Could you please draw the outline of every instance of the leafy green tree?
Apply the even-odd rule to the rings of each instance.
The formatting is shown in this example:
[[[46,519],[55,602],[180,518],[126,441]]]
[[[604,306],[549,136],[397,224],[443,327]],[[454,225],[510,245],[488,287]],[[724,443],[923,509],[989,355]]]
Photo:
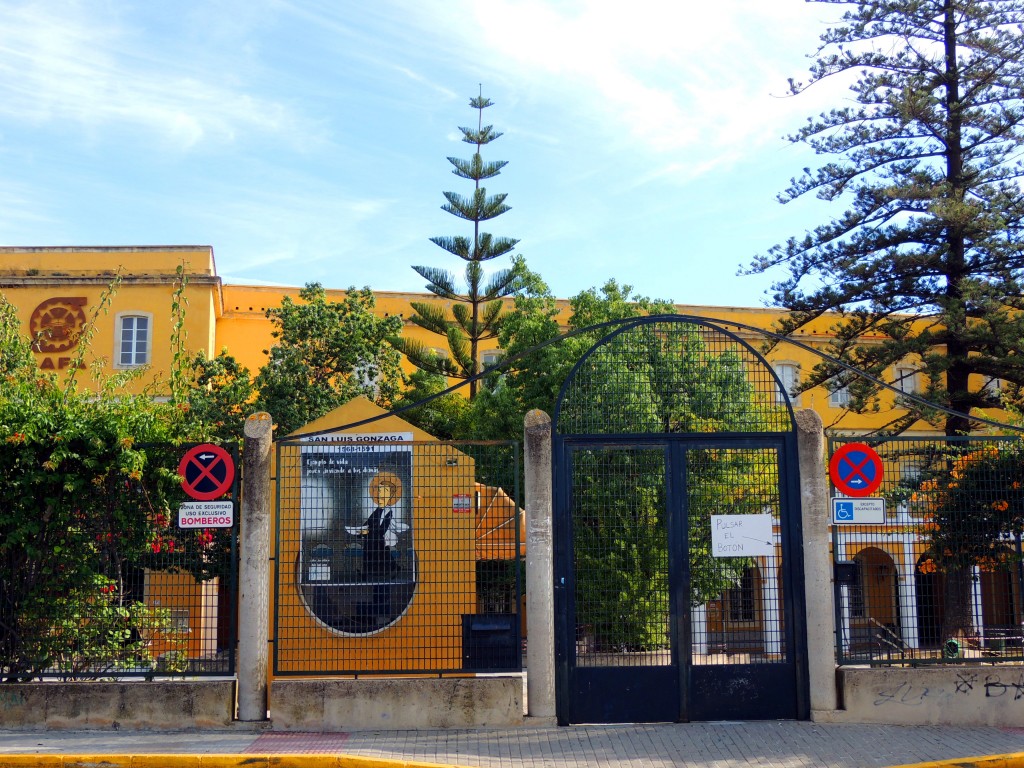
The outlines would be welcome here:
[[[918,566],[922,573],[942,572],[947,583],[946,594],[959,595],[964,592],[969,596],[974,584],[974,569],[1015,572],[1020,566],[1020,556],[1008,543],[1024,534],[1024,445],[1019,441],[986,444],[952,443],[921,454],[917,459],[924,468],[917,488],[909,497],[910,508],[923,518],[922,532],[929,542],[929,557]],[[969,597],[944,606],[942,638],[972,635],[974,619]]]
[[[409,378],[409,385],[394,403],[396,409],[417,404],[429,397],[434,399],[403,412],[401,417],[437,438],[445,440],[456,439],[465,429],[464,423],[469,406],[468,399],[457,393],[439,394],[448,388],[448,380],[442,375],[418,369]]]
[[[471,414],[467,421],[475,432],[468,436],[492,439],[521,439],[525,412],[537,407],[553,415],[558,392],[574,364],[600,338],[611,330],[583,333],[531,353],[534,347],[557,338],[563,333],[562,322],[573,333],[597,324],[652,314],[669,314],[675,311],[671,303],[634,294],[632,287],[609,280],[600,287],[584,290],[571,299],[568,318],[560,319],[556,301],[540,276],[524,267],[521,282],[522,288],[504,322],[499,338],[500,346],[509,358],[530,352],[512,364],[473,401]]]
[[[397,397],[403,380],[399,354],[387,341],[400,332],[402,320],[397,317],[379,317],[374,313],[375,298],[370,289],[349,289],[341,301],[329,301],[322,286],[311,282],[300,291],[298,303],[286,296],[279,307],[268,309],[267,314],[274,326],[275,345],[268,351],[269,360],[256,377],[257,407],[270,413],[283,432],[290,432],[360,395],[366,396],[388,409]]]
[[[211,436],[227,441],[238,441],[242,435],[245,419],[253,410],[256,397],[256,391],[250,372],[223,349],[219,354],[211,358],[201,351],[188,360],[185,374],[189,385],[185,390],[182,400],[188,404],[190,420]]]
[[[444,337],[449,355],[441,357],[418,339],[397,338],[394,343],[418,369],[466,380],[479,372],[478,356],[481,342],[497,337],[503,317],[503,299],[515,291],[518,270],[515,266],[486,275],[482,264],[511,252],[519,240],[496,236],[481,230],[481,224],[508,211],[505,192],[489,196],[481,183],[500,174],[507,161],[483,161],[480,149],[503,135],[483,123],[482,113],[494,103],[481,95],[470,100],[470,106],[478,111],[478,125],[474,128],[460,127],[464,142],[475,146],[475,153],[468,159],[449,157],[455,176],[474,182],[474,192],[469,196],[450,191],[443,193],[448,202],[441,209],[473,225],[472,237],[459,235],[434,237],[430,240],[449,253],[465,261],[464,286],[460,286],[454,274],[442,268],[422,266],[412,268],[427,281],[426,289],[433,294],[452,303],[450,316],[441,303],[411,302],[415,314],[410,318],[412,322],[433,333]],[[477,381],[472,381],[468,395],[472,399],[477,393]]]
[[[793,333],[825,312],[839,312],[829,352],[860,369],[890,381],[889,368],[905,360],[919,360],[929,382],[926,398],[963,414],[1000,405],[998,397],[986,380],[1024,383],[1022,294],[1024,198],[1020,184],[1024,110],[1024,3],[1019,0],[861,0],[838,3],[852,7],[824,35],[807,83],[790,81],[793,95],[833,77],[850,83],[850,101],[809,121],[789,139],[830,158],[816,169],[807,168],[779,197],[784,204],[809,195],[845,206],[845,211],[807,233],[776,246],[754,260],[748,272],[759,273],[782,266],[790,274],[773,286],[773,302],[791,311],[779,324],[783,333]],[[802,384],[804,389],[828,382],[850,385],[852,410],[879,408],[878,386],[822,362]],[[909,409],[894,411],[887,429],[898,433],[923,417],[942,425],[947,435],[967,434],[973,427],[970,417]]]

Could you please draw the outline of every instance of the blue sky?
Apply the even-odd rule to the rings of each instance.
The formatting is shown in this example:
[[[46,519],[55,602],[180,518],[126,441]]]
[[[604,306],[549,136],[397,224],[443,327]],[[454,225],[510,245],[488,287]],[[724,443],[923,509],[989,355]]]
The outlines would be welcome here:
[[[755,254],[840,212],[811,199],[782,207],[774,197],[814,156],[781,138],[845,96],[831,86],[785,98],[787,77],[803,78],[824,26],[842,10],[793,0],[633,0],[630,4],[608,0],[176,0],[172,2],[95,0],[0,0],[0,243],[7,245],[212,245],[220,274],[230,281],[423,290],[412,264],[460,268],[429,236],[469,234],[467,224],[440,210],[444,190],[467,193],[471,184],[452,175],[447,156],[469,157],[473,149],[460,141],[457,125],[475,125],[476,113],[467,104],[480,85],[495,104],[484,115],[504,135],[484,149],[484,159],[509,161],[487,190],[507,193],[512,210],[489,223],[488,231],[522,240],[516,250],[563,297],[615,277],[647,295],[683,303],[758,306],[770,279],[735,275]]]

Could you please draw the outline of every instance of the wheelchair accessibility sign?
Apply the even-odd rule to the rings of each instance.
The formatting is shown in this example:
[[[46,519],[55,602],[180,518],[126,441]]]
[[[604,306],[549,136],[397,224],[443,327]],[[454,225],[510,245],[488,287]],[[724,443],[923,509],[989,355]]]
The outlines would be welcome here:
[[[884,498],[858,498],[854,499],[832,497],[833,524],[864,524],[877,525],[886,523]]]

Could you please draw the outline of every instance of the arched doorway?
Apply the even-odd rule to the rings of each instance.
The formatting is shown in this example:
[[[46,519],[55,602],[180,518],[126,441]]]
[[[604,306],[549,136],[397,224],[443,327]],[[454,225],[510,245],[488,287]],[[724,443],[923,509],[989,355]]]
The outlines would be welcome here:
[[[858,552],[853,559],[858,565],[858,578],[849,588],[849,625],[850,651],[854,654],[861,650],[869,650],[872,654],[903,650],[903,636],[900,619],[899,588],[899,575],[892,556],[878,547],[868,546]]]
[[[555,574],[557,705],[559,723],[801,718],[808,716],[796,443],[792,409],[781,382],[763,358],[747,342],[701,318],[659,317],[639,319],[609,334],[586,353],[567,378],[559,397],[554,420]],[[715,626],[722,642],[730,625],[732,646],[747,645],[744,653],[713,653]]]

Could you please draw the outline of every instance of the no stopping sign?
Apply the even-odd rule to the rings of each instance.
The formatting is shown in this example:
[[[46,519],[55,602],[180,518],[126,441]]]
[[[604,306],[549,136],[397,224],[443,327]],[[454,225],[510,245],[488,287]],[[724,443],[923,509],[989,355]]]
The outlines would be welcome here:
[[[829,463],[830,478],[838,491],[849,497],[865,497],[873,493],[881,484],[883,477],[883,465],[879,454],[871,447],[862,443],[846,443],[835,451]]]
[[[189,449],[179,463],[178,474],[183,477],[182,488],[190,497],[202,501],[208,501],[222,496],[231,489],[235,475],[235,467],[232,455],[222,447],[206,443]]]

